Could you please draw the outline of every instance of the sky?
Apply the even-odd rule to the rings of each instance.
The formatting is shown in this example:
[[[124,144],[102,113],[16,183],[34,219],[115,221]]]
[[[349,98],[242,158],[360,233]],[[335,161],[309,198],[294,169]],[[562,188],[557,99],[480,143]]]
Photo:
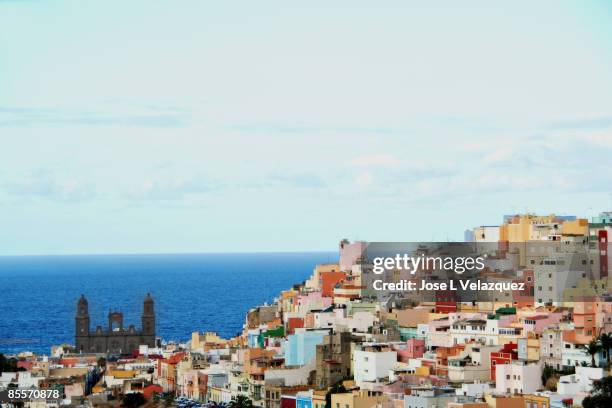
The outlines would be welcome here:
[[[465,228],[500,223],[504,214],[528,212],[588,216],[612,209],[612,23],[612,6],[606,1],[567,2],[561,1],[466,2],[414,1],[203,2],[199,1],[52,1],[0,0],[0,255],[55,254],[292,251],[336,250],[340,239],[379,241],[429,241],[462,240]]]

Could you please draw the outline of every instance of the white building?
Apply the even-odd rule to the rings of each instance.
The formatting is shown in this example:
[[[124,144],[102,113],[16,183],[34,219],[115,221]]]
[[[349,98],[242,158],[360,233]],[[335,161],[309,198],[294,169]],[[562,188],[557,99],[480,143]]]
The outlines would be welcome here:
[[[592,391],[593,387],[593,380],[599,380],[604,377],[604,372],[602,368],[584,367],[576,367],[576,374],[561,376],[557,384],[557,391],[559,394],[578,395],[586,395]]]
[[[452,341],[452,344],[463,344],[473,342],[477,342],[484,345],[498,345],[498,332],[497,328],[498,324],[498,320],[475,318],[471,318],[469,319],[464,319],[453,322],[449,330]]]
[[[487,346],[480,344],[471,343],[466,345],[465,349],[459,355],[449,357],[447,367],[449,380],[457,382],[489,381],[491,376],[490,363],[490,356],[492,352],[500,350],[498,346]]]
[[[584,345],[578,343],[567,341],[563,341],[563,347],[561,353],[563,366],[574,366],[591,365],[592,360],[590,355],[585,351]],[[596,357],[596,364],[598,359]]]
[[[448,403],[456,401],[456,394],[444,389],[413,389],[411,395],[404,395],[404,408],[431,408],[446,407]]]
[[[353,354],[354,376],[355,381],[359,385],[365,382],[375,382],[380,379],[387,377],[389,372],[397,362],[397,352],[392,350],[388,345],[383,345],[374,344],[370,345],[365,345],[362,350],[354,350]]]
[[[4,372],[0,374],[0,390],[2,390],[7,388],[9,384],[17,382],[17,378],[18,376],[17,372]]]
[[[501,364],[496,366],[496,392],[500,394],[526,394],[535,393],[538,389],[542,388],[541,379],[542,368],[540,364],[532,364],[526,365],[514,363],[512,364]]]
[[[562,348],[563,350],[562,332],[559,328],[553,327],[549,327],[543,331],[540,340],[540,360],[552,367],[558,370],[561,370],[563,364],[562,359]]]
[[[461,396],[466,396],[476,398],[483,398],[484,394],[492,391],[490,384],[486,382],[477,382],[473,383],[465,383],[461,385],[461,388],[456,389],[456,395]]]

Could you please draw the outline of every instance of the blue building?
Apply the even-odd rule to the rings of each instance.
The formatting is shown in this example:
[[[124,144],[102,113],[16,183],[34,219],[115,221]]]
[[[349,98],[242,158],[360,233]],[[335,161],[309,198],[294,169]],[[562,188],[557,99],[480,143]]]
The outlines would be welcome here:
[[[312,408],[312,390],[308,391],[297,392],[296,396],[296,408]]]
[[[288,336],[283,348],[285,361],[285,364],[289,366],[300,366],[306,364],[316,356],[316,346],[323,343],[324,336],[330,333],[326,330],[315,330],[297,329],[296,333]]]

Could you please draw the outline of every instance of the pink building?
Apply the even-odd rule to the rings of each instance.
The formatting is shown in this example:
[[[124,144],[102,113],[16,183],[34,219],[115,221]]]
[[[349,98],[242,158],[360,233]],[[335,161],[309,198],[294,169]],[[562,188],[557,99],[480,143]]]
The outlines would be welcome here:
[[[339,262],[339,266],[341,271],[349,271],[352,269],[352,265],[362,256],[367,246],[367,243],[363,241],[358,241],[351,243],[345,239],[340,242],[339,247],[340,258]]]
[[[322,291],[314,291],[306,294],[302,294],[298,295],[297,304],[298,302],[298,312],[303,314],[315,310],[320,310],[325,309],[332,304],[332,298],[328,297],[324,297]]]
[[[425,341],[422,339],[417,339],[413,338],[408,340],[405,345],[399,345],[393,349],[397,352],[398,361],[406,363],[411,359],[421,358],[425,352]]]
[[[541,333],[551,325],[557,323],[559,323],[562,317],[561,313],[552,313],[545,315],[539,315],[524,317],[523,322],[525,331],[532,331],[536,333]]]

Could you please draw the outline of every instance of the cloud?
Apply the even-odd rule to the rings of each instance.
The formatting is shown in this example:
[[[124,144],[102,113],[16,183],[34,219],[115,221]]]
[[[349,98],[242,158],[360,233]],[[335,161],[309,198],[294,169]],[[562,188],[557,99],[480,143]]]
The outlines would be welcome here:
[[[79,180],[67,178],[54,178],[48,175],[35,175],[17,182],[9,182],[4,184],[4,190],[10,194],[17,196],[31,198],[38,198],[62,201],[83,201],[92,199],[96,196],[96,192],[94,188],[90,183]]]
[[[96,127],[105,126],[150,127],[182,127],[186,125],[189,118],[188,114],[180,110],[172,109],[163,110],[157,107],[135,112],[120,112],[79,111],[42,108],[18,107],[0,107],[0,127],[21,127],[54,126],[64,127],[69,126],[92,126]]]
[[[219,184],[201,175],[197,175],[186,179],[175,179],[171,180],[159,179],[149,179],[132,188],[130,192],[127,196],[129,199],[142,200],[181,200],[189,196],[205,194],[221,189]]]
[[[349,165],[359,167],[384,166],[394,166],[400,163],[398,159],[394,156],[389,154],[379,154],[377,155],[372,155],[362,156],[356,157],[349,161]]]
[[[322,178],[315,174],[306,172],[291,173],[287,172],[280,172],[276,171],[271,173],[267,179],[273,185],[283,185],[298,188],[322,188],[326,186],[326,184]]]
[[[590,117],[580,118],[571,120],[551,122],[545,127],[552,130],[597,130],[608,129],[612,127],[612,117],[600,116],[602,117]]]
[[[285,123],[278,121],[279,122],[257,123],[252,123],[230,124],[225,127],[229,130],[241,132],[254,133],[279,134],[303,134],[326,133],[333,133],[342,134],[348,136],[358,134],[401,134],[407,131],[400,128],[386,127],[368,126],[330,125],[294,123]]]

